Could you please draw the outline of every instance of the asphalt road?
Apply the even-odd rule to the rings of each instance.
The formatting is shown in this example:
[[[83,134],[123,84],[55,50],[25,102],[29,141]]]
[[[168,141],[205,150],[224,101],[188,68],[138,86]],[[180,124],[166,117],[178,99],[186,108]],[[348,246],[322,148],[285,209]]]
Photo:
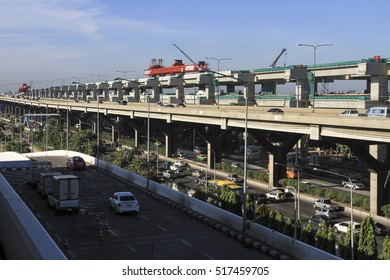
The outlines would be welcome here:
[[[64,214],[56,215],[52,209],[47,207],[46,200],[42,199],[35,189],[26,184],[18,185],[16,190],[47,231],[69,259],[78,260],[148,260],[152,259],[161,260],[205,260],[209,259],[224,260],[269,260],[274,258],[253,248],[246,248],[238,241],[174,209],[163,203],[138,192],[135,188],[124,185],[104,175],[92,168],[88,168],[84,171],[73,171],[65,168],[65,158],[53,157],[48,157],[53,163],[53,171],[58,171],[64,174],[73,174],[79,176],[81,180],[81,201],[82,211],[78,214]],[[108,196],[116,191],[132,191],[140,202],[140,211],[138,215],[125,214],[117,215],[109,207]]]

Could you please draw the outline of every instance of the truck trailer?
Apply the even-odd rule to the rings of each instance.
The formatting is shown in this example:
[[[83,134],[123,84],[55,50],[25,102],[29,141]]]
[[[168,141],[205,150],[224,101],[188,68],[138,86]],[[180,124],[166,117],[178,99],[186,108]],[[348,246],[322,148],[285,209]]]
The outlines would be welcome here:
[[[52,192],[47,197],[47,202],[48,206],[54,209],[55,213],[62,211],[78,213],[80,209],[80,180],[78,176],[70,175],[58,175],[52,177]]]

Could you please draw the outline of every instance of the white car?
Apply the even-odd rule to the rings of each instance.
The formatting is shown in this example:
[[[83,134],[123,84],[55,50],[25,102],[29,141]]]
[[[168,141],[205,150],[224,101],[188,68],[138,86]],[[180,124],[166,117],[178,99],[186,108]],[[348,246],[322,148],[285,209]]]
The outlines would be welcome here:
[[[345,222],[336,223],[333,228],[334,232],[337,233],[347,233],[349,226],[352,223],[349,221],[343,221]],[[358,233],[360,229],[360,223],[356,222],[353,222],[353,229],[355,233]]]
[[[241,183],[243,182],[243,178],[242,178],[235,174],[228,174],[227,178],[226,176],[226,180],[227,180],[237,183]]]
[[[189,167],[189,164],[183,160],[179,160],[175,161],[174,165],[176,166],[183,167]]]
[[[271,192],[266,193],[266,196],[268,200],[281,201],[285,200],[286,198],[285,192],[284,192],[280,190],[272,190],[274,191],[269,191]]]
[[[337,218],[337,213],[334,209],[330,208],[320,208],[315,211],[315,215],[319,215],[326,216],[331,219],[333,219]]]
[[[139,203],[135,197],[131,192],[115,192],[109,199],[110,208],[112,208],[117,214],[124,213],[133,213],[137,214],[139,211]]]
[[[349,109],[351,110],[346,110],[341,113],[340,112],[340,116],[359,116],[359,113],[357,109]]]

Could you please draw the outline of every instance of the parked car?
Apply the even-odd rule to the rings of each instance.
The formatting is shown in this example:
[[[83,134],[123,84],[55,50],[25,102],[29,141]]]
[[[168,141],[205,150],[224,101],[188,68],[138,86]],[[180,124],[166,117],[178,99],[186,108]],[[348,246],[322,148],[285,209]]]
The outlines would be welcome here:
[[[270,109],[266,112],[277,113],[284,113],[284,111],[282,109],[278,108],[272,108]]]
[[[172,164],[172,162],[166,161],[164,163],[163,161],[162,167],[166,169],[170,168],[170,167]]]
[[[85,170],[86,168],[86,163],[82,157],[78,156],[74,156],[72,157],[67,159],[67,167],[73,170]]]
[[[337,214],[335,210],[332,208],[320,208],[315,211],[315,215],[317,215],[326,216],[331,219],[337,218]]]
[[[308,221],[310,225],[311,224],[312,224],[316,225],[321,226],[324,221],[327,225],[331,224],[331,220],[327,216],[321,215],[314,215],[310,217]]]
[[[112,195],[111,197],[110,195],[109,200],[110,208],[112,208],[117,214],[124,213],[132,213],[137,214],[139,211],[139,203],[135,197],[131,192],[117,192]]]
[[[333,227],[334,232],[337,233],[347,233],[349,227],[351,223],[350,221],[343,221],[345,222],[336,223]],[[357,222],[353,222],[353,229],[355,233],[358,233],[360,229],[360,226],[361,224]]]

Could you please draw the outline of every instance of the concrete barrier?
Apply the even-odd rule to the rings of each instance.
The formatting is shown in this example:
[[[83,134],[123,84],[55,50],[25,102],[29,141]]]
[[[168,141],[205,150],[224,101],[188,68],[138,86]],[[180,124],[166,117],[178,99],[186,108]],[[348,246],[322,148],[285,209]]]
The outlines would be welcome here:
[[[33,214],[3,176],[0,173],[0,220],[2,224],[0,230],[0,240],[6,258],[12,260],[63,260],[67,259],[50,236],[42,226]]]

